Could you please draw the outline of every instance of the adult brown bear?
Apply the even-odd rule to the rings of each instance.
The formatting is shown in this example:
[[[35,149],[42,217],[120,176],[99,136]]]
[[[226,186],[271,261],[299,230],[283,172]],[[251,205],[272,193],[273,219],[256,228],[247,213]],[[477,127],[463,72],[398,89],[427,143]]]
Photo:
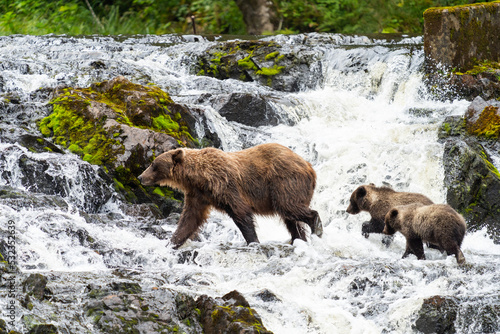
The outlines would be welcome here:
[[[418,259],[425,259],[423,247],[423,241],[429,242],[437,245],[446,251],[448,255],[455,255],[456,259],[459,264],[465,263],[465,258],[460,248],[462,242],[466,231],[466,223],[462,216],[455,211],[450,205],[442,204],[424,205],[420,203],[408,204],[410,205],[397,206],[391,209],[387,214],[385,218],[385,225],[383,233],[392,235],[398,231],[402,233],[406,239],[406,248],[403,259],[412,253],[416,255]]]
[[[176,230],[171,239],[175,248],[180,247],[185,241],[196,233],[206,220],[212,207],[226,213],[235,221],[247,243],[259,242],[254,225],[254,214],[265,215],[279,215],[284,221],[293,241],[298,238],[306,241],[306,233],[298,222],[307,223],[315,235],[322,236],[322,226],[318,213],[309,207],[316,184],[316,174],[311,165],[288,148],[271,142],[236,152],[225,152],[214,148],[194,149],[180,148],[166,152],[157,157],[149,167],[138,177],[142,184],[148,186],[152,185],[169,186],[180,190],[185,194],[184,207]]]

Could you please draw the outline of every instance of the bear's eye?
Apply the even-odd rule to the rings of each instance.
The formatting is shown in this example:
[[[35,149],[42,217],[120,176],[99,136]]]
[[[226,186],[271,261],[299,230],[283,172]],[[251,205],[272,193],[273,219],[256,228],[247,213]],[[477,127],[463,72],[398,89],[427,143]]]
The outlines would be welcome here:
[[[152,164],[152,166],[151,166],[153,171],[156,172],[158,168],[156,164]]]

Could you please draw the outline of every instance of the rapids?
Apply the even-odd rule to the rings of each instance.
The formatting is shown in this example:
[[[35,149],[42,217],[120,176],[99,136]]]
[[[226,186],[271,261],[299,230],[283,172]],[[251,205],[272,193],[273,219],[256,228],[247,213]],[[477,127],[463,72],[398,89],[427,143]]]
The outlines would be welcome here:
[[[190,70],[191,54],[203,50],[218,37],[184,36],[86,37],[46,36],[14,36],[0,37],[0,155],[0,186],[8,186],[37,200],[0,201],[0,229],[6,231],[9,220],[15,222],[17,262],[22,272],[61,273],[60,280],[51,288],[61,291],[71,290],[67,298],[81,298],[85,279],[106,282],[115,269],[131,271],[139,278],[144,291],[156,287],[170,287],[198,295],[220,296],[235,289],[241,292],[260,315],[266,328],[276,333],[410,333],[424,299],[435,295],[456,297],[460,302],[455,328],[460,333],[484,332],[483,309],[500,307],[500,248],[482,231],[466,234],[462,248],[468,264],[462,268],[457,266],[455,259],[426,248],[427,261],[419,261],[412,257],[401,260],[406,242],[399,233],[389,247],[382,245],[380,236],[372,235],[367,239],[361,235],[361,224],[370,217],[366,212],[352,217],[345,212],[351,192],[359,185],[367,183],[389,184],[398,190],[424,193],[437,203],[445,202],[442,159],[443,145],[437,141],[437,130],[446,115],[463,115],[469,103],[462,100],[442,102],[431,95],[424,86],[422,37],[391,40],[335,35],[310,34],[309,47],[322,56],[321,63],[324,79],[313,89],[296,93],[284,93],[251,83],[194,76]],[[230,217],[213,212],[198,239],[176,251],[169,247],[168,239],[161,239],[143,229],[145,222],[126,214],[125,205],[113,194],[111,184],[93,167],[72,154],[35,153],[18,144],[17,138],[25,134],[40,135],[34,122],[47,115],[50,89],[62,85],[86,87],[95,82],[110,79],[118,75],[140,84],[153,82],[170,94],[174,101],[203,109],[211,127],[216,130],[224,150],[237,150],[265,142],[277,142],[289,147],[313,164],[318,176],[317,188],[311,206],[320,213],[324,226],[323,238],[313,237],[306,243],[299,240],[291,247],[286,229],[277,219],[257,217],[260,244],[247,246]],[[197,102],[200,94],[225,94],[229,92],[242,92],[277,97],[272,104],[282,121],[278,125],[255,128],[228,121],[210,106]],[[57,189],[37,189],[33,176],[21,175],[18,165],[25,162],[44,165],[40,173],[57,184]],[[59,309],[58,325],[72,333],[83,333],[86,327],[73,321],[77,309]],[[277,36],[266,38],[291,48],[302,40],[304,36]],[[87,201],[105,198],[98,212],[88,212]],[[21,316],[32,312],[19,307],[17,330],[23,330]],[[165,220],[159,222],[168,235],[176,228]],[[6,318],[7,299],[2,297],[0,318]],[[35,313],[36,317],[49,318],[54,315]],[[270,291],[272,298],[263,298],[263,291]]]

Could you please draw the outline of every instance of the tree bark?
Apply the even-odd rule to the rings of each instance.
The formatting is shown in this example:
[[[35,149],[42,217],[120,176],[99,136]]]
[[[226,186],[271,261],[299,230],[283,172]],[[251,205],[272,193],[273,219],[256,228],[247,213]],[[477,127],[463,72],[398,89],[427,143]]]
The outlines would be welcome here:
[[[273,22],[276,16],[275,10],[273,9],[272,2],[268,0],[235,0],[235,1],[243,15],[244,20],[247,29],[247,33],[253,35],[260,35],[264,32],[274,32],[274,26]]]

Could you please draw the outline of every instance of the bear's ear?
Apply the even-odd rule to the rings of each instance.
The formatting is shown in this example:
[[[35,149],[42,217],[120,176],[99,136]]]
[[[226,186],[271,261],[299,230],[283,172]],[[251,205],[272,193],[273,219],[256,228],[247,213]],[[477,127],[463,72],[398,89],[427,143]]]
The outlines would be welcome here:
[[[365,196],[367,192],[366,193],[366,188],[363,186],[362,186],[358,188],[356,195],[357,198],[360,198]]]
[[[177,164],[181,163],[184,157],[184,150],[182,149],[178,149],[173,152],[172,153],[172,161],[175,163],[173,164]]]
[[[390,217],[393,219],[397,217],[398,213],[398,210],[396,209],[392,209],[390,213]]]

